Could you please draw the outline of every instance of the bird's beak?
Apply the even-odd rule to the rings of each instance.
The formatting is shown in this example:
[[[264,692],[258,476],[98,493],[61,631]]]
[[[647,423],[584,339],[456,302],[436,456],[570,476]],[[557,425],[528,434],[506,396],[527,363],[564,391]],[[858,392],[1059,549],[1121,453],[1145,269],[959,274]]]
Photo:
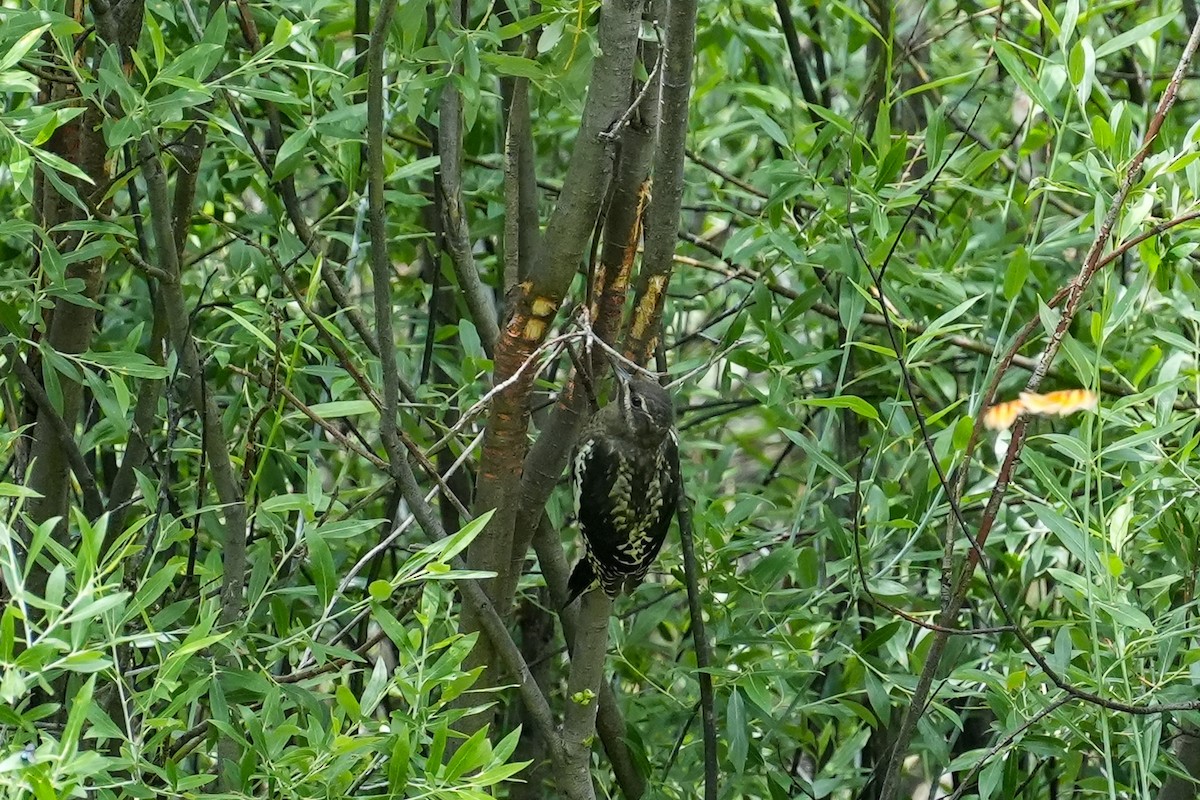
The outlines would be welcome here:
[[[617,379],[622,386],[627,386],[633,374],[622,364],[614,360],[613,362],[613,367],[614,373]]]

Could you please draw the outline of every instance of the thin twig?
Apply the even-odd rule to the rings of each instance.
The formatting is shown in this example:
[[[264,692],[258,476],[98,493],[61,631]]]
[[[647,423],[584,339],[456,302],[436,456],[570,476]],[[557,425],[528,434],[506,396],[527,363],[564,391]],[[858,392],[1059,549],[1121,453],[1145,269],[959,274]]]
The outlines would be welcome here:
[[[697,678],[699,682],[704,746],[705,800],[715,800],[718,796],[718,767],[717,734],[712,679],[709,668],[712,661],[710,647],[706,634],[704,619],[704,608],[700,593],[698,577],[699,572],[694,549],[691,509],[683,482],[680,481],[676,500],[691,623],[697,666]]]
[[[657,84],[661,74],[666,50],[662,45],[662,32],[657,22],[652,22],[653,28],[660,45],[655,65],[648,77],[647,81],[643,84],[635,98],[618,120],[613,123],[608,129],[600,133],[600,137],[612,142],[616,142],[624,128],[628,125],[634,114],[645,100],[649,93]]]
[[[596,727],[596,717],[599,704],[598,694],[603,678],[612,602],[605,592],[594,589],[583,596],[577,617],[572,648],[562,735],[562,744],[568,772],[560,778],[559,786],[566,796],[580,800],[594,800],[595,794],[591,774],[591,745]]]
[[[1068,694],[1057,699],[1011,731],[1005,736],[994,744],[974,765],[968,774],[958,781],[958,787],[948,800],[960,800],[967,791],[975,786],[973,782],[979,773],[994,757],[1011,744],[1019,737],[1043,719],[1074,700],[1075,698]]]

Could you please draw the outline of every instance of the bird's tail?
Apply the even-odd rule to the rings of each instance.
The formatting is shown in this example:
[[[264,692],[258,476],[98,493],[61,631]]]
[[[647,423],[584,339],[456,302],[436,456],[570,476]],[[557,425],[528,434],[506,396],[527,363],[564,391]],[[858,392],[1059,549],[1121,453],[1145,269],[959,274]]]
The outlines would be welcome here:
[[[563,607],[567,607],[592,586],[596,581],[596,577],[590,562],[587,558],[583,556],[576,565],[570,577],[568,584],[568,597]]]

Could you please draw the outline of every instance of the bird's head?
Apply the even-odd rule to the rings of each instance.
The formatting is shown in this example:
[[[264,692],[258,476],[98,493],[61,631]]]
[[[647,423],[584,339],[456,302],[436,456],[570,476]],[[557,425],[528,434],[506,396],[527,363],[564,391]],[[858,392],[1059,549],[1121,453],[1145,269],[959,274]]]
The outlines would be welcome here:
[[[631,374],[618,367],[617,372],[617,399],[622,419],[628,429],[639,439],[658,442],[671,430],[674,424],[674,411],[671,397],[661,385],[651,378],[638,374]]]

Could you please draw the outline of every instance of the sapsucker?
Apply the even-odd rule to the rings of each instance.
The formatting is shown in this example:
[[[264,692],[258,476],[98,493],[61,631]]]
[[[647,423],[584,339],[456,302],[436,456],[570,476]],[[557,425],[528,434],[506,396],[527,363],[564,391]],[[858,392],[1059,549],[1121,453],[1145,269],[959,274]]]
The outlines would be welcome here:
[[[631,592],[642,581],[661,548],[675,511],[680,477],[677,434],[674,429],[674,412],[670,396],[655,380],[618,371],[616,398],[592,415],[582,431],[572,462],[577,519],[585,542],[585,557],[578,562],[569,580],[568,604],[597,582],[611,598],[624,590]]]

